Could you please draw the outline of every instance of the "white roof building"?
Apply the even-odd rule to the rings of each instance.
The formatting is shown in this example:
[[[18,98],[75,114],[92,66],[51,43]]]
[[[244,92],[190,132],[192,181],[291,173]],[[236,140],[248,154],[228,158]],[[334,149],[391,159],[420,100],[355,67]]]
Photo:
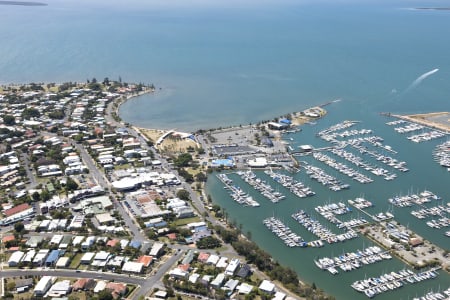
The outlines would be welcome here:
[[[68,257],[60,257],[56,263],[56,268],[64,268],[68,266],[70,261],[70,258]]]
[[[187,278],[188,274],[189,273],[178,268],[175,268],[170,271],[169,270],[169,275],[173,277],[179,278],[183,278],[183,279]]]
[[[223,273],[221,273],[217,275],[211,283],[211,286],[216,287],[214,288],[219,288],[222,284],[225,278],[225,274]]]
[[[56,279],[56,277],[50,276],[43,276],[36,285],[34,291],[34,295],[39,297],[43,297],[47,292],[53,283]]]
[[[225,274],[230,276],[234,275],[235,271],[236,271],[240,264],[240,260],[236,258],[234,259],[232,259],[226,268],[225,273]]]
[[[52,244],[59,245],[61,242],[63,238],[63,235],[55,234],[57,235],[53,235],[52,239],[50,240],[50,244]]]
[[[223,290],[227,290],[233,292],[236,288],[239,283],[239,281],[234,279],[229,279],[224,285],[222,288]]]
[[[263,280],[259,287],[259,289],[265,292],[270,293],[274,293],[275,289],[275,285],[271,282],[267,280]]]
[[[35,250],[31,250],[29,251],[28,251],[22,259],[22,262],[27,263],[28,263],[32,262],[34,257],[36,253],[36,251]]]
[[[155,257],[159,256],[160,252],[162,249],[164,245],[164,244],[159,242],[155,242],[152,247],[150,251],[149,255]]]
[[[268,163],[267,164],[267,159],[264,157],[256,157],[253,159],[249,159],[247,162],[248,166],[251,167],[261,168],[266,167]]]
[[[21,251],[15,251],[10,257],[8,261],[8,266],[10,267],[14,267],[18,265],[21,261],[22,258],[24,257],[25,253]]]
[[[71,285],[70,280],[63,280],[58,282],[57,282],[54,284],[53,285],[47,293],[47,296],[50,297],[59,297],[64,296],[70,293],[72,288]]]
[[[200,281],[202,282],[200,283],[207,284],[205,285],[209,284],[209,283],[213,277],[212,275],[203,275]]]
[[[103,281],[98,281],[93,291],[95,295],[96,294],[102,291],[106,288],[107,283],[106,282],[102,280]]]
[[[240,295],[241,294],[249,294],[253,289],[255,287],[246,283],[241,283],[237,288],[237,289]]]
[[[143,268],[143,263],[137,262],[133,262],[127,261],[129,262],[125,262],[122,268],[123,273],[124,272],[135,273],[141,273]]]
[[[212,254],[208,257],[208,258],[206,262],[208,264],[216,265],[218,262],[220,258],[218,255]]]
[[[188,280],[192,283],[195,284],[199,278],[200,276],[200,274],[196,273],[192,273],[194,274],[190,275]]]
[[[122,250],[123,249],[129,244],[129,241],[125,239],[121,239],[123,240],[120,240],[120,244]]]
[[[88,252],[84,254],[80,260],[80,263],[83,264],[90,264],[92,260],[95,255],[96,254],[92,252]]]
[[[50,250],[48,249],[41,249],[35,256],[33,259],[33,264],[38,265],[42,265],[45,261],[48,255]]]
[[[77,246],[77,245],[81,244],[81,242],[86,238],[83,236],[77,236],[73,238],[72,244],[73,246]]]
[[[286,294],[281,292],[276,292],[273,298],[271,299],[274,300],[284,300],[286,296]]]
[[[85,239],[87,240],[84,240],[81,244],[81,248],[83,249],[87,249],[91,247],[94,243],[96,238],[94,237],[96,236],[90,236]]]
[[[95,254],[97,255],[94,256],[94,260],[91,265],[93,266],[97,266],[101,267],[105,266],[108,261],[111,257],[112,256],[109,252],[101,251]]]
[[[228,258],[226,257],[221,257],[217,263],[216,266],[218,268],[226,268],[228,264]]]

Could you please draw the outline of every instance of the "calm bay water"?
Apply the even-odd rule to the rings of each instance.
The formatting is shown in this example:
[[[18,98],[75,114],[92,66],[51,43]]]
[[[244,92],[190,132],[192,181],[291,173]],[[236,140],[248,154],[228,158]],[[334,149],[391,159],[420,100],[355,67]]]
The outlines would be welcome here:
[[[148,1],[50,1],[44,7],[0,6],[0,83],[85,81],[95,76],[99,81],[106,77],[132,82],[154,83],[160,89],[154,94],[133,99],[121,107],[120,114],[123,119],[136,125],[151,128],[177,128],[185,131],[255,122],[339,98],[344,100],[328,107],[329,115],[313,127],[307,127],[295,137],[295,143],[310,143],[318,147],[322,142],[314,137],[314,133],[324,127],[346,119],[361,120],[363,128],[371,128],[399,152],[399,157],[408,162],[412,171],[389,183],[381,179],[370,185],[353,184],[349,191],[332,193],[311,182],[317,196],[307,200],[288,199],[276,205],[260,201],[263,206],[255,210],[240,208],[232,202],[213,177],[207,186],[217,202],[224,206],[261,246],[283,263],[293,266],[306,281],[313,282],[341,300],[360,296],[345,286],[353,280],[404,267],[400,262],[381,263],[367,269],[332,277],[315,268],[311,260],[316,256],[338,254],[347,249],[361,248],[369,243],[361,238],[341,245],[319,249],[287,249],[272,237],[261,224],[262,218],[275,214],[287,220],[292,212],[301,207],[308,209],[323,202],[343,201],[363,195],[377,204],[375,211],[386,208],[387,198],[397,194],[426,189],[432,190],[448,200],[449,173],[432,162],[431,153],[434,143],[412,145],[384,124],[386,120],[377,114],[382,111],[409,113],[449,110],[450,80],[449,34],[450,16],[449,11],[417,11],[409,8],[442,5],[442,1],[244,1]],[[442,276],[436,280],[377,297],[381,299],[409,299],[429,288],[448,287],[449,276]],[[449,240],[412,220],[408,210],[395,209],[394,213],[400,221],[445,248],[449,248]],[[421,75],[436,68],[440,70],[412,87],[412,83]],[[255,218],[247,218],[250,212]]]

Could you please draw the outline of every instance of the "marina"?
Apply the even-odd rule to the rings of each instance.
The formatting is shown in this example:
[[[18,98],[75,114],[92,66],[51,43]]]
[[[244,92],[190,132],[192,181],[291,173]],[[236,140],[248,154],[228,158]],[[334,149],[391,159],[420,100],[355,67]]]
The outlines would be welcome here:
[[[450,299],[450,287],[448,288],[442,292],[438,291],[436,292],[432,291],[428,292],[423,296],[419,297],[414,297],[413,300],[443,300]]]
[[[278,216],[294,218],[307,232],[300,230],[295,234],[301,234],[304,247],[316,248],[312,254],[310,249],[302,252],[310,261],[305,258],[299,263],[295,263],[299,273],[306,266],[338,276],[346,284],[353,295],[348,294],[340,299],[368,297],[364,292],[358,296],[350,286],[355,281],[354,274],[367,273],[368,277],[375,278],[394,267],[398,270],[406,267],[405,262],[421,271],[428,266],[439,265],[446,261],[445,250],[439,243],[447,243],[450,233],[448,225],[448,214],[445,210],[447,203],[428,189],[434,185],[422,185],[423,178],[417,178],[409,170],[422,170],[425,158],[419,160],[409,152],[412,144],[406,139],[396,140],[396,132],[386,133],[386,139],[393,138],[392,144],[372,131],[357,129],[363,123],[357,122],[352,125],[343,125],[355,128],[337,129],[326,138],[330,144],[324,145],[322,141],[316,146],[312,140],[302,140],[302,145],[310,145],[310,151],[306,151],[295,143],[297,135],[292,134],[290,143],[293,147],[300,148],[298,157],[292,153],[298,160],[297,170],[281,172],[270,167],[263,171],[253,170],[257,177],[263,172],[278,184],[292,192],[290,186],[298,184],[300,188],[309,185],[317,194],[313,201],[284,201],[273,208],[271,203],[262,204],[263,208],[275,211]],[[381,293],[374,286],[369,296],[383,299],[411,297],[424,285],[407,283],[401,289],[393,288],[395,283],[391,283],[392,291],[388,285],[378,287]],[[339,172],[338,168],[356,171],[372,179],[371,184],[353,184],[351,189],[339,187],[349,176],[343,172]],[[297,256],[286,243],[274,243],[270,236],[265,246],[276,253],[284,253],[277,258],[284,261],[284,255],[292,255],[287,264],[293,263]],[[376,253],[363,258],[357,256],[364,252],[358,250],[359,240],[367,238],[375,244],[368,247],[379,247],[382,254]],[[330,286],[335,284],[313,271],[309,271],[313,278],[309,280],[324,282]],[[402,205],[418,206],[406,211],[399,211],[394,215],[394,208]],[[307,127],[296,134],[303,136],[308,131],[314,132],[319,123],[314,127]],[[407,197],[394,188],[397,182],[403,184]],[[435,288],[445,280],[437,277],[429,286]],[[418,215],[426,215],[423,222],[410,221],[416,218],[411,212]],[[340,194],[331,194],[327,191],[334,183]],[[412,185],[422,187],[416,194],[412,193]],[[397,205],[385,200],[391,198],[400,199]],[[287,199],[295,199],[293,195],[283,190]],[[431,233],[434,239],[432,243],[426,240]],[[323,252],[329,249],[338,256]],[[276,186],[268,179],[264,179],[274,187]],[[327,165],[336,163],[337,168]],[[386,294],[383,289],[391,292]],[[298,195],[297,199],[305,197]],[[275,244],[280,244],[281,249]],[[293,224],[292,230],[296,230]]]
[[[280,184],[284,187],[288,189],[295,195],[298,197],[302,198],[314,196],[316,194],[310,188],[303,183],[299,181],[296,181],[293,177],[283,174],[274,172],[270,169],[271,170],[265,170],[264,173],[271,177],[273,180]]]
[[[396,178],[398,176],[394,173],[391,173],[387,170],[364,161],[361,157],[357,156],[354,154],[343,149],[332,149],[331,152],[336,155],[350,162],[359,168],[362,168],[372,173],[377,176],[384,176],[384,180],[391,180]],[[380,155],[376,158],[380,158],[380,160],[387,161],[384,163],[388,163],[392,161],[392,158],[387,159],[383,156]],[[394,166],[395,162],[391,165]],[[368,152],[366,149],[366,153]]]
[[[442,138],[449,134],[441,130],[433,129],[430,127],[412,122],[408,122],[404,120],[394,120],[396,121],[387,122],[386,124],[391,126],[402,125],[398,127],[394,127],[394,129],[397,133],[404,134],[416,132],[421,131],[420,133],[413,134],[407,137],[407,139],[413,142],[418,143],[429,141]]]
[[[244,206],[258,207],[261,205],[249,195],[242,190],[239,186],[233,185],[232,181],[226,174],[220,173],[221,174],[217,174],[217,176],[222,182],[225,186],[223,187],[228,190],[230,193],[231,198],[238,203]]]
[[[342,163],[340,163],[336,161],[330,157],[324,154],[319,152],[314,152],[313,156],[316,160],[320,161],[333,168],[339,172],[346,175],[354,180],[364,184],[373,182],[373,180],[367,176],[353,169]]]
[[[355,281],[351,285],[352,288],[359,292],[364,293],[367,297],[372,298],[379,294],[381,294],[392,290],[397,289],[407,284],[413,284],[418,283],[425,280],[430,280],[435,278],[440,274],[436,271],[440,268],[434,268],[427,271],[416,273],[410,270],[405,269],[395,272],[386,273],[378,277],[374,277],[362,280]]]
[[[367,154],[373,158],[377,161],[400,171],[405,172],[409,170],[406,167],[406,161],[399,161],[392,157],[385,154],[378,153],[378,151],[370,150],[366,147],[361,144],[368,141],[372,141],[371,144],[374,145],[378,145],[380,142],[374,142],[373,139],[360,138],[360,139],[353,140],[349,141],[349,145],[354,148],[358,150],[362,154]],[[392,149],[393,148],[387,145],[384,145],[382,148],[389,151],[389,152],[396,153],[396,151]]]
[[[273,233],[280,239],[289,247],[306,247],[307,243],[298,235],[296,234],[287,226],[280,220],[274,217],[270,217],[263,220],[263,224]]]
[[[437,145],[433,151],[433,157],[436,162],[443,167],[446,167],[449,172],[450,170],[450,141],[447,141],[443,143],[438,145]]]
[[[340,229],[346,228],[348,229],[369,223],[364,218],[360,217],[344,221],[339,220],[335,215],[345,215],[352,212],[352,209],[341,202],[338,203],[333,203],[315,207],[315,211],[319,213],[320,215],[333,224],[334,224]]]
[[[448,203],[447,202],[447,206],[440,205],[427,208],[423,208],[419,210],[414,210],[410,212],[411,214],[412,215],[419,219],[424,219],[430,217],[436,216],[445,217],[449,212],[450,214],[450,204]]]
[[[273,203],[276,203],[286,198],[287,197],[280,192],[276,190],[266,182],[257,177],[255,173],[250,170],[246,170],[248,171],[240,171],[236,173],[242,178],[242,179],[256,190],[260,192],[261,195],[268,199]]]
[[[314,260],[317,267],[323,270],[326,270],[332,274],[335,275],[339,273],[338,268],[346,272],[361,268],[365,265],[373,264],[385,260],[393,259],[392,258],[388,251],[383,251],[380,247],[376,246],[372,246],[362,250],[357,250],[353,252],[347,252],[335,257],[325,257]]]
[[[338,242],[342,242],[348,240],[358,237],[357,233],[349,227],[347,232],[340,234],[335,234],[328,229],[324,226],[317,220],[313,218],[303,210],[299,210],[299,211],[291,215],[293,219],[297,221],[301,225],[321,240],[323,240],[330,244]],[[324,243],[319,243],[321,247]]]
[[[418,143],[423,142],[430,141],[432,140],[441,138],[446,136],[447,134],[444,132],[436,130],[431,130],[433,131],[430,131],[414,135],[407,137],[408,140]]]
[[[399,133],[403,134],[412,132],[422,130],[425,128],[423,125],[413,123],[405,122],[407,125],[399,127],[395,127],[394,130]]]
[[[310,165],[306,162],[302,161],[302,167],[306,170],[306,174],[312,179],[315,180],[325,186],[329,189],[333,191],[338,191],[351,188],[349,184],[342,183],[341,181],[334,177],[328,174],[323,170],[319,167]]]
[[[434,201],[441,200],[441,197],[440,197],[429,191],[426,190],[418,194],[410,194],[403,196],[395,196],[391,198],[388,199],[388,202],[398,207],[409,207],[415,205],[413,204],[421,206],[425,203],[428,203]]]

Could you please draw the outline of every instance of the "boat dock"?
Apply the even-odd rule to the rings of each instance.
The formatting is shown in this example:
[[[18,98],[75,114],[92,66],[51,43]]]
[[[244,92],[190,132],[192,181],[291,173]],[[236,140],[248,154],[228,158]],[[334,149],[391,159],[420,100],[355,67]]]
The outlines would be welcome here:
[[[332,232],[328,229],[323,226],[320,222],[314,219],[308,214],[304,210],[300,210],[290,216],[294,219],[301,225],[321,240],[327,241],[330,244],[338,242],[341,242],[358,237],[358,234],[349,227],[347,232],[340,234],[336,234]]]
[[[317,181],[328,188],[333,191],[339,191],[341,190],[350,188],[350,184],[345,184],[336,178],[326,173],[325,171],[318,167],[310,165],[306,162],[302,160],[303,166],[303,167],[306,171],[306,174],[312,179]]]
[[[244,206],[258,207],[261,205],[249,195],[243,191],[240,187],[232,184],[232,180],[225,174],[221,173],[216,175],[219,179],[224,184],[224,188],[228,190],[230,193],[231,198],[238,203]]]
[[[301,182],[294,180],[294,178],[290,176],[279,173],[273,172],[270,168],[270,170],[263,171],[275,181],[280,184],[284,187],[288,189],[295,195],[300,198],[310,197],[315,195],[315,192],[314,192],[307,186]]]
[[[338,268],[346,272],[354,270],[366,265],[373,264],[385,260],[393,259],[392,258],[388,251],[383,251],[380,247],[376,246],[372,246],[367,248],[362,251],[358,250],[355,252],[350,252],[342,254],[342,255],[330,258],[326,257],[321,258],[314,261],[317,267],[323,270],[326,270],[332,274],[335,275],[339,273]]]
[[[263,220],[263,224],[270,230],[288,246],[291,247],[306,247],[307,245],[301,237],[293,232],[291,229],[280,220],[274,217],[270,217]]]
[[[263,180],[262,180],[256,176],[256,174],[250,170],[246,171],[239,171],[237,174],[241,176],[242,179],[256,190],[260,192],[265,198],[269,199],[272,203],[276,203],[286,198],[283,194],[278,191],[275,191],[275,189]]]
[[[348,200],[348,203],[357,209],[361,212],[365,214],[371,219],[376,222],[386,221],[390,219],[394,218],[394,215],[392,213],[388,212],[385,213],[381,212],[375,215],[373,215],[365,211],[364,208],[372,207],[373,206],[372,202],[369,201],[363,198],[357,198],[353,200]]]
[[[372,298],[377,295],[399,288],[407,284],[414,284],[426,280],[434,279],[440,274],[436,271],[440,269],[440,267],[436,267],[438,268],[433,268],[427,271],[416,273],[410,270],[403,270],[396,272],[392,272],[384,274],[380,276],[356,281],[351,284],[351,287],[357,291],[365,294],[367,297]]]

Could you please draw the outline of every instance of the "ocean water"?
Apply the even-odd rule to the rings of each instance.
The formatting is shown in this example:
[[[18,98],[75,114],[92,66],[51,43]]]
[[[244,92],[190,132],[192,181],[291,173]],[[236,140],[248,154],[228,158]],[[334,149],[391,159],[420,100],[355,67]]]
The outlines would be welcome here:
[[[134,99],[122,107],[120,113],[123,119],[139,126],[173,128],[188,130],[256,122],[340,97],[370,110],[391,110],[401,112],[413,112],[437,109],[447,104],[450,87],[449,55],[450,40],[445,38],[449,32],[450,14],[446,11],[419,11],[409,9],[413,7],[442,5],[441,1],[291,1],[194,1],[187,3],[180,1],[63,1],[49,0],[48,6],[30,7],[1,5],[0,10],[0,83],[40,81],[50,82],[81,81],[95,77],[101,80],[106,77],[154,84],[161,89],[154,95]],[[418,76],[436,68],[440,70],[409,91],[404,92]]]
[[[251,231],[253,239],[282,263],[292,266],[304,280],[315,283],[339,299],[364,299],[347,285],[355,280],[404,267],[400,261],[382,263],[371,268],[332,277],[317,269],[311,261],[317,256],[337,255],[345,250],[366,247],[369,241],[359,239],[319,250],[305,249],[287,249],[262,227],[260,220],[273,214],[289,219],[289,214],[301,206],[310,209],[317,203],[343,201],[363,194],[381,209],[386,208],[387,197],[428,188],[448,200],[450,196],[448,188],[449,173],[432,162],[431,151],[436,142],[411,146],[405,139],[386,126],[379,112],[412,113],[449,110],[450,82],[450,11],[416,10],[410,8],[444,6],[446,2],[403,0],[383,1],[329,0],[315,1],[273,0],[255,1],[180,1],[101,1],[49,0],[46,6],[33,7],[0,5],[0,83],[85,81],[94,77],[101,80],[105,77],[131,82],[154,83],[158,89],[154,94],[135,98],[120,107],[121,118],[135,125],[150,128],[175,128],[184,131],[256,122],[340,98],[341,102],[328,106],[329,114],[314,127],[307,127],[295,137],[295,143],[321,144],[313,135],[317,130],[346,119],[363,121],[362,127],[372,129],[387,141],[411,167],[411,172],[389,183],[379,180],[370,185],[353,184],[351,190],[336,194],[311,184],[318,193],[315,198],[302,201],[291,199],[277,205],[263,203],[254,219],[246,218],[250,212],[232,203],[219,183],[212,176],[207,187],[215,201],[225,206],[245,231]],[[443,273],[439,279],[376,297],[382,299],[409,299],[428,290],[448,287],[449,277]],[[415,223],[406,210],[394,210],[399,219],[442,247],[449,248],[448,239]],[[436,68],[440,70],[428,76],[424,76]]]

